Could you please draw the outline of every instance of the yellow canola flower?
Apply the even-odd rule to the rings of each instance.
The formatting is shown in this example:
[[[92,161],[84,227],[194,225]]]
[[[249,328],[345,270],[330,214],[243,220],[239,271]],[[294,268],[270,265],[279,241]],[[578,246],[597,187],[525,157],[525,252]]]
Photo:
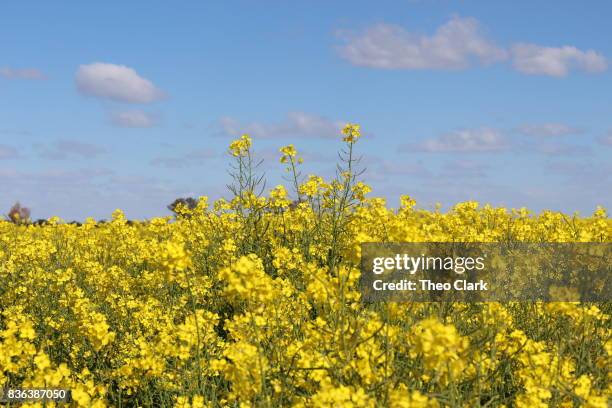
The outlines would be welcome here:
[[[342,130],[342,134],[344,135],[343,140],[343,141],[348,143],[351,144],[356,142],[361,136],[361,134],[360,125],[352,123],[347,123],[343,129]]]
[[[426,371],[426,377],[431,379],[431,376],[440,377],[442,382],[447,382],[460,379],[466,366],[466,360],[464,354],[469,345],[469,340],[465,337],[461,336],[453,325],[447,325],[434,318],[430,318],[422,321],[415,325],[411,330],[410,342],[411,346],[410,353],[413,358],[421,357]]]
[[[249,135],[245,134],[238,139],[230,143],[229,149],[230,153],[235,157],[241,157],[246,156],[252,144],[252,140]]]
[[[285,163],[291,159],[291,158],[295,158],[297,155],[297,151],[292,143],[288,145],[280,148],[279,150],[282,154],[280,161],[281,163]]]

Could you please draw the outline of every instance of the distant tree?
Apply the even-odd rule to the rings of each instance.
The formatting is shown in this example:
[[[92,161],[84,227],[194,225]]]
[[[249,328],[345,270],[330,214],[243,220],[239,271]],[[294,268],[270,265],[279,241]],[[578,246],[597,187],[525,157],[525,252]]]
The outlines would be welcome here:
[[[195,198],[191,197],[185,198],[178,198],[171,203],[171,204],[166,207],[176,215],[180,215],[178,211],[178,207],[183,207],[190,210],[194,210],[197,206],[198,202]]]
[[[7,219],[11,222],[17,224],[26,224],[30,222],[30,209],[21,206],[20,202],[16,202],[11,208],[7,215]]]

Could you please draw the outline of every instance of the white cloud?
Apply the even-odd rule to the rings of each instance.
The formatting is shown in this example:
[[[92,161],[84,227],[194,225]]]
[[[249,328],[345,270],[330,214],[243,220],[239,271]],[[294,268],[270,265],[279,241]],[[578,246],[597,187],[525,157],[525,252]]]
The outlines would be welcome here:
[[[150,162],[151,165],[160,167],[173,168],[184,168],[198,165],[207,164],[207,159],[213,158],[215,155],[214,151],[210,149],[201,149],[192,151],[183,155],[170,157],[159,157],[153,158]]]
[[[7,67],[2,67],[0,70],[0,76],[7,79],[12,79],[35,80],[44,80],[48,78],[41,72],[37,69],[29,68],[22,69],[18,69]]]
[[[574,127],[559,123],[542,123],[538,124],[525,124],[519,127],[518,130],[521,133],[528,136],[546,137],[555,136],[563,136],[582,133],[583,131],[582,129]]]
[[[481,178],[486,176],[489,171],[489,166],[477,162],[466,160],[455,160],[457,161],[446,162],[439,176],[453,178]]]
[[[17,150],[13,147],[6,145],[0,145],[0,160],[11,159],[17,158],[19,155]]]
[[[537,146],[536,147],[536,151],[543,154],[553,156],[568,156],[587,155],[591,153],[591,149],[586,146],[570,145],[558,143],[553,143],[549,142],[547,143],[543,143]]]
[[[164,98],[165,94],[150,81],[142,77],[133,69],[126,66],[104,63],[93,63],[88,65],[81,65],[77,71],[75,79],[78,90],[85,95],[107,99],[120,102],[135,103],[150,103]]]
[[[454,17],[444,25],[440,26],[432,36],[426,36],[410,33],[400,26],[388,24],[378,24],[368,29],[360,36],[349,36],[347,44],[340,48],[340,55],[355,65],[374,68],[393,69],[456,69],[468,67],[474,59],[482,64],[486,64],[505,59],[508,53],[483,36],[478,21],[473,18]]]
[[[585,186],[585,181],[589,181],[594,184],[601,184],[602,186],[612,180],[612,165],[595,161],[577,161],[566,159],[565,160],[548,162],[545,165],[545,169],[553,173],[564,175],[573,180],[573,184]],[[610,188],[603,188],[598,192],[610,191]],[[597,188],[592,191],[597,192]]]
[[[612,129],[608,131],[608,133],[600,138],[599,139],[600,144],[610,146],[612,147]]]
[[[225,135],[232,136],[236,136],[245,133],[257,138],[303,137],[308,138],[339,138],[341,129],[345,123],[340,121],[333,121],[321,116],[300,112],[292,112],[287,114],[287,119],[282,122],[274,123],[250,122],[252,123],[242,124],[235,119],[228,117],[221,118],[220,123],[222,131]]]
[[[48,146],[40,145],[34,145],[35,149],[39,151],[39,156],[42,158],[52,160],[64,160],[77,157],[84,158],[93,158],[108,152],[105,148],[96,145],[73,140],[57,140],[53,145]]]
[[[110,115],[110,120],[112,124],[119,127],[138,128],[148,128],[153,127],[159,122],[156,116],[145,112],[140,110],[129,110],[131,111],[115,112]]]
[[[546,47],[533,44],[515,44],[511,50],[513,62],[513,66],[519,71],[526,74],[537,75],[547,75],[555,77],[564,77],[572,70],[580,70],[589,73],[596,73],[605,71],[607,68],[607,62],[604,56],[592,50],[583,51],[573,46],[553,47]]]
[[[379,166],[374,171],[384,176],[393,175],[400,175],[405,176],[410,175],[424,177],[430,175],[429,170],[420,162],[398,162],[385,159],[379,162]]]
[[[475,18],[465,17],[454,17],[429,36],[410,32],[398,25],[382,23],[369,27],[362,33],[358,34],[348,31],[343,31],[338,35],[346,42],[338,49],[340,56],[355,65],[380,69],[460,69],[468,67],[476,62],[485,65],[511,58],[513,67],[520,72],[532,75],[547,75],[555,77],[563,77],[576,70],[592,73],[604,72],[608,67],[608,62],[602,54],[592,50],[581,50],[574,46],[550,47],[518,42],[508,48],[497,45],[483,34],[480,23]]]
[[[484,127],[473,129],[463,129],[441,135],[439,137],[427,139],[418,144],[400,146],[400,151],[407,152],[451,153],[488,152],[492,152],[505,150],[509,147],[503,135],[497,130]]]

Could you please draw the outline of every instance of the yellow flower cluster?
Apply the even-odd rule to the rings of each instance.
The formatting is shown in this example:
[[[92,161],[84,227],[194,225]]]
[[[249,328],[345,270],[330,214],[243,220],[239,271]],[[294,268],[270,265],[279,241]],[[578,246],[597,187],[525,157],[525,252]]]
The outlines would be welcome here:
[[[194,210],[185,209],[174,219],[167,217],[129,223],[119,210],[110,222],[100,223],[91,220],[79,226],[53,220],[43,227],[0,221],[0,387],[71,388],[74,406],[221,407],[295,406],[300,407],[365,407],[516,406],[607,407],[612,390],[612,333],[609,304],[555,303],[362,303],[359,289],[359,248],[361,242],[498,242],[506,240],[537,242],[612,242],[612,224],[603,207],[587,218],[546,211],[536,216],[528,211],[482,206],[474,202],[460,203],[447,212],[419,210],[411,197],[404,196],[398,209],[389,208],[382,198],[367,198],[371,188],[349,176],[333,181],[312,175],[297,186],[301,205],[290,206],[289,192],[280,185],[265,197],[246,190],[240,200],[220,200],[209,208],[205,197]],[[250,154],[251,139],[245,136],[230,145],[230,153],[238,158]],[[348,125],[342,134],[351,147],[360,134],[358,125]],[[281,151],[285,158],[295,158],[295,149],[290,145]]]
[[[249,136],[245,134],[239,139],[232,142],[229,147],[229,150],[234,157],[240,157],[245,156],[248,152],[252,144],[252,140]]]
[[[356,124],[348,123],[342,130],[342,134],[344,135],[343,140],[344,142],[351,143],[355,143],[361,136],[361,134],[360,125]]]
[[[282,163],[286,163],[297,157],[297,151],[294,146],[295,145],[291,144],[278,149],[282,154],[280,161]],[[303,162],[303,158],[299,158],[297,162],[302,163]]]

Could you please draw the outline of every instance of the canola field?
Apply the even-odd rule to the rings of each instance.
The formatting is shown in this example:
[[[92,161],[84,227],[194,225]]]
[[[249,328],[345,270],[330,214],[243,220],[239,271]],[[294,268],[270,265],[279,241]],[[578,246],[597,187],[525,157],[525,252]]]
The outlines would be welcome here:
[[[358,289],[360,242],[612,242],[612,222],[602,207],[587,217],[482,206],[475,202],[459,203],[447,212],[421,210],[410,196],[403,196],[399,208],[393,209],[381,198],[369,198],[370,187],[361,182],[357,150],[360,134],[358,125],[347,125],[343,132],[343,146],[336,178],[301,177],[302,160],[293,145],[282,147],[278,157],[287,169],[287,186],[264,191],[248,135],[230,144],[233,199],[210,202],[203,196],[196,207],[177,206],[176,215],[135,222],[128,221],[119,209],[108,223],[89,220],[82,225],[67,224],[52,218],[45,226],[0,220],[0,388],[60,388],[72,390],[70,406],[95,407],[446,407],[608,407],[612,390],[612,345],[609,303],[362,303]],[[23,406],[44,406],[36,401]]]

